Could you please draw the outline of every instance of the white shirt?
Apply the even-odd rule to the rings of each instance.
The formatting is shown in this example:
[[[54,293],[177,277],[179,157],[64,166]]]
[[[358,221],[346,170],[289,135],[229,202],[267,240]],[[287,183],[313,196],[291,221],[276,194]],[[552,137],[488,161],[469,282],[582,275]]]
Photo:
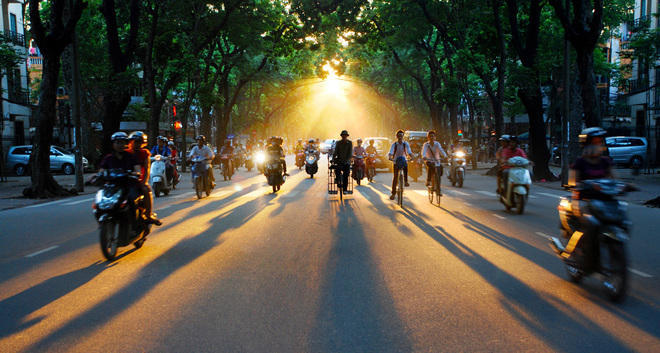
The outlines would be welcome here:
[[[393,143],[390,149],[389,154],[393,160],[395,160],[399,157],[402,156],[406,157],[411,155],[412,153],[410,147],[408,143],[404,141],[400,144],[398,141]]]
[[[209,147],[205,145],[201,148],[200,149],[198,145],[195,145],[190,152],[189,157],[190,158],[194,157],[195,156],[210,157],[212,160],[215,156],[215,155],[211,149]],[[207,160],[207,163],[211,164],[211,160]]]
[[[445,158],[447,158],[447,154],[441,146],[441,144],[437,141],[436,140],[432,146],[430,142],[426,142],[423,146],[423,153],[422,155],[424,159],[434,159],[439,160],[441,156]]]

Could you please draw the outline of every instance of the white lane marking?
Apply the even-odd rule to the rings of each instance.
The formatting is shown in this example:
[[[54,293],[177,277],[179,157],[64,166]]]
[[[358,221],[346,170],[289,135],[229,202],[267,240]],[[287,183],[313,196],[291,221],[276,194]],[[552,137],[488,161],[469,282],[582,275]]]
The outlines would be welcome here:
[[[57,201],[50,202],[46,202],[38,204],[25,207],[26,208],[37,208],[52,205],[62,203],[69,201],[69,199],[66,199]]]
[[[535,232],[535,234],[536,234],[543,237],[548,238],[548,239],[552,237],[548,235],[540,232]]]
[[[469,207],[472,207],[473,205],[469,203],[465,202],[464,203],[465,205]]]
[[[444,189],[442,190],[456,195],[465,196],[470,196],[470,194],[468,193],[462,192],[457,190],[449,189]]]
[[[492,192],[477,190],[476,191],[476,192],[484,195],[493,197],[497,196],[497,194]]]
[[[59,247],[57,246],[53,246],[36,252],[25,256],[26,258],[30,258],[41,254],[55,249]]]
[[[637,270],[630,268],[628,268],[629,273],[630,272],[646,278],[650,278],[653,277],[653,276]]]
[[[90,199],[86,199],[72,202],[66,203],[63,204],[63,206],[73,205],[82,203],[87,202],[89,202],[94,200],[94,198],[88,198]]]
[[[551,194],[547,193],[539,192],[536,194],[538,194],[550,197],[557,198],[558,198],[558,199],[562,197],[563,196]]]
[[[494,216],[498,218],[503,220],[507,218],[496,214],[491,214]]]
[[[539,198],[537,196],[533,195],[529,195],[530,198]]]

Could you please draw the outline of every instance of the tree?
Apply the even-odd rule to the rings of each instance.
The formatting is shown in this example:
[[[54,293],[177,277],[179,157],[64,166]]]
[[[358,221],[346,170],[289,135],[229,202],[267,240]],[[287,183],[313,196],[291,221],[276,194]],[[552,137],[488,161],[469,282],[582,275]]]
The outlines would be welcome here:
[[[51,175],[50,168],[50,150],[54,125],[56,108],[56,99],[59,75],[61,66],[60,61],[61,56],[66,47],[72,42],[74,29],[88,3],[82,0],[51,0],[48,8],[44,9],[44,15],[49,19],[44,23],[40,9],[41,0],[29,0],[29,13],[32,34],[40,49],[43,57],[43,69],[41,87],[41,93],[38,106],[35,142],[30,159],[32,167],[31,186],[22,192],[26,197],[37,198],[71,195],[71,193],[60,186]],[[66,8],[69,3],[74,7]]]

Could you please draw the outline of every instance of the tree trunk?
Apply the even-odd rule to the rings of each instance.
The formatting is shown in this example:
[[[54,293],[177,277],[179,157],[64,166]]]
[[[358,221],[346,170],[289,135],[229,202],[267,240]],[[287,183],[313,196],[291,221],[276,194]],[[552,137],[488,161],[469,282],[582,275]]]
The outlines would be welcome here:
[[[58,86],[58,78],[60,70],[60,54],[55,59],[48,56],[44,56],[43,61],[43,70],[41,86],[41,96],[39,101],[35,143],[30,158],[32,167],[31,180],[31,186],[23,190],[23,195],[30,198],[45,198],[57,196],[67,196],[76,193],[64,189],[55,181],[50,170],[50,147],[52,143],[52,135],[56,117],[55,110],[52,108],[56,106],[56,94]]]
[[[595,77],[593,69],[594,64],[593,57],[593,50],[583,49],[585,48],[577,48],[576,50],[578,67],[580,80],[579,81],[581,88],[581,93],[583,104],[584,120],[587,127],[592,127],[601,126],[602,122],[600,112],[600,105],[599,98],[595,83]]]
[[[518,90],[518,95],[526,109],[529,119],[530,129],[529,133],[530,149],[530,158],[533,163],[534,179],[539,180],[543,179],[553,181],[557,179],[548,167],[550,155],[546,142],[546,134],[545,123],[543,119],[542,97],[540,87],[537,86],[533,88],[523,89]]]

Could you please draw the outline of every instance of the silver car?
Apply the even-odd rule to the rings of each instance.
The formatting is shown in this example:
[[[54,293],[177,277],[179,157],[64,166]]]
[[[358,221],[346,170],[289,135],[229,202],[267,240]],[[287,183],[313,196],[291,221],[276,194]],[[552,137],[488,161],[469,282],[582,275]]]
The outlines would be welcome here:
[[[25,145],[21,146],[11,146],[8,152],[6,168],[13,170],[17,176],[23,176],[27,174],[29,169],[29,159],[32,152],[32,145]],[[69,176],[75,172],[75,154],[57,146],[51,146],[50,153],[50,167],[51,171],[60,171]],[[87,159],[83,157],[83,170],[89,169],[89,164]]]
[[[620,136],[606,137],[606,145],[610,157],[615,164],[621,164],[628,165],[633,168],[640,168],[645,160],[646,160],[648,144],[646,139],[642,137]]]

